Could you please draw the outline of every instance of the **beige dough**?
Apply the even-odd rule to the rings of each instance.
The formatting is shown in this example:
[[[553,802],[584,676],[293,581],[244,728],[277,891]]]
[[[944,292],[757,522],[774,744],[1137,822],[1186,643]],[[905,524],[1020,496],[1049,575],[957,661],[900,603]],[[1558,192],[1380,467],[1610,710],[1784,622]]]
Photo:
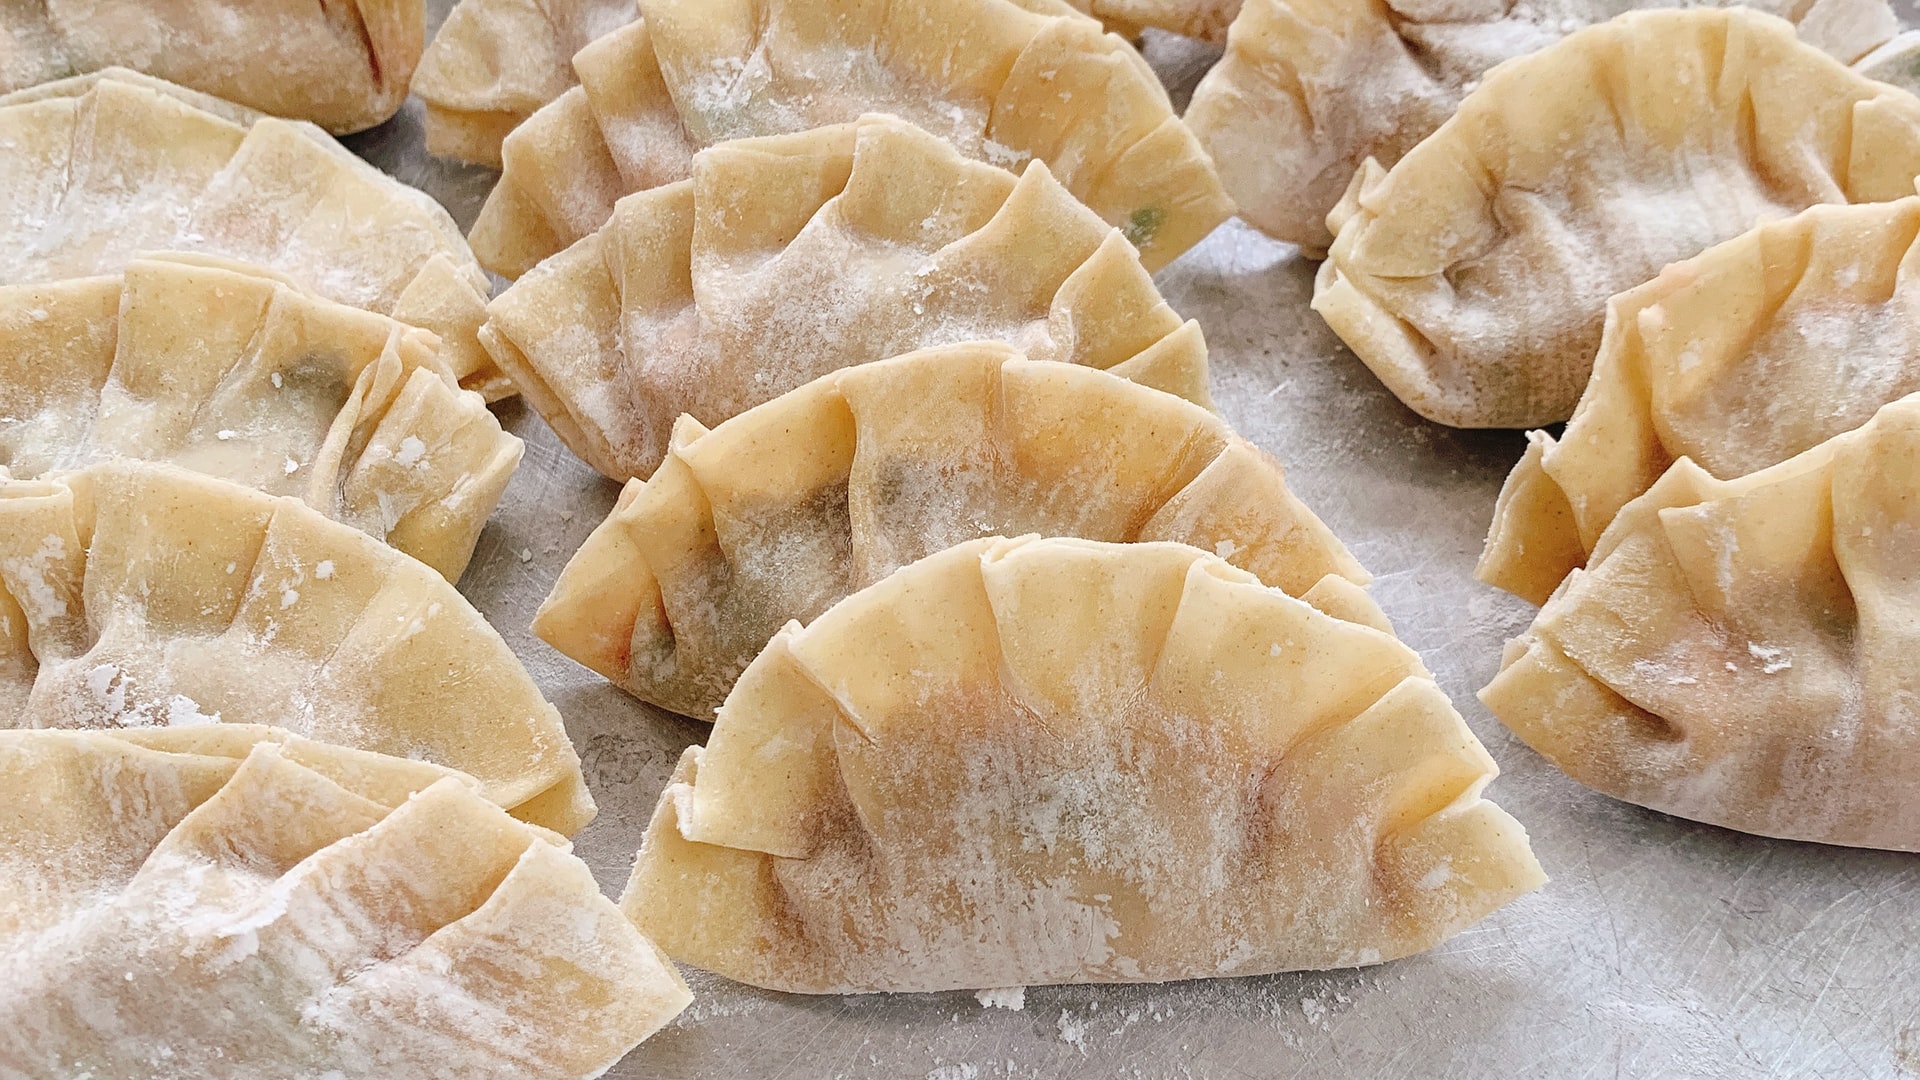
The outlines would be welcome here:
[[[708,746],[690,748],[657,807],[621,906],[672,957],[754,985],[799,992],[926,991],[1076,982],[1140,982],[1368,965],[1428,949],[1545,880],[1518,823],[1480,795],[1496,765],[1361,590],[1335,577],[1325,583],[1365,620],[1352,623],[1264,586],[1250,574],[1186,545],[984,538],[937,553],[843,600],[805,628],[790,622],[756,658],[722,708]]]
[[[1914,617],[1920,596],[1920,394],[1884,406],[1870,423],[1762,471],[1724,482],[1683,458],[1643,495],[1626,505],[1603,533],[1585,569],[1572,572],[1526,633],[1508,646],[1501,673],[1480,695],[1501,721],[1574,778],[1609,795],[1671,814],[1765,836],[1920,852],[1920,727],[1915,710],[1920,697],[1920,624]]]
[[[1583,564],[1616,514],[1683,456],[1719,478],[1732,479],[1767,468],[1864,423],[1882,405],[1920,389],[1920,197],[1887,203],[1815,207],[1791,218],[1773,222],[1668,268],[1652,281],[1613,298],[1591,380],[1562,438],[1534,431],[1527,452],[1504,486],[1478,576],[1483,580],[1541,604],[1567,574]]]
[[[588,869],[557,836],[514,820],[479,796],[471,779],[415,762],[326,746],[247,724],[148,732],[137,740],[102,732],[0,731],[0,1059],[20,1075],[145,1077],[157,1080],[304,1076],[512,1078],[596,1076],[685,1007],[690,996],[673,967],[602,894]]]
[[[46,481],[0,481],[0,728],[97,728],[190,726],[220,721],[272,724],[318,740],[457,768],[479,779],[486,796],[519,817],[570,835],[593,817],[593,805],[561,719],[499,636],[450,584],[435,571],[304,504],[170,466],[116,461]]]
[[[893,117],[875,116],[850,124],[723,144],[696,155],[692,179],[623,198],[606,225],[529,273],[492,303],[480,339],[571,449],[616,481],[650,476],[666,454],[669,433],[682,412],[710,427],[841,367],[951,342],[1000,339],[1036,358],[1090,364],[1208,405],[1205,348],[1197,324],[1183,322],[1164,302],[1125,237],[1072,198],[1041,162],[1030,162],[1024,178],[964,158],[942,141]]]
[[[1387,171],[1369,164],[1330,219],[1337,238],[1317,280],[1313,306],[1403,402],[1429,419],[1460,427],[1534,427],[1568,419],[1593,367],[1609,297],[1651,279],[1665,265],[1815,204],[1880,202],[1911,195],[1920,165],[1920,99],[1857,75],[1797,38],[1784,20],[1738,9],[1632,12],[1495,69],[1446,124]]]
[[[297,495],[328,516],[353,524],[457,580],[523,452],[520,440],[503,432],[479,394],[459,389],[436,335],[383,316],[326,301],[258,268],[207,256],[135,257],[120,276],[69,279],[41,284],[0,286],[0,392],[10,415],[0,422],[0,459],[20,481],[114,457],[166,461],[282,495]]]

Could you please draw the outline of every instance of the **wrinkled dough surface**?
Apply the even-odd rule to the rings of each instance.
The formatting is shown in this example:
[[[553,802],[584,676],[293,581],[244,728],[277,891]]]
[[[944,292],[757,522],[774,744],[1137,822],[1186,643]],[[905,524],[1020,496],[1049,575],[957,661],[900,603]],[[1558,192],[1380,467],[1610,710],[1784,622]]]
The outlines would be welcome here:
[[[277,494],[299,496],[326,515],[354,524],[457,580],[522,453],[520,440],[502,431],[480,395],[459,388],[436,335],[382,316],[322,300],[256,267],[204,257],[162,257],[133,259],[122,276],[0,287],[0,393],[10,404],[0,424],[0,465],[20,481],[117,457],[169,462]]]
[[[502,145],[504,173],[471,232],[474,250],[489,269],[513,278],[601,226],[621,196],[685,178],[691,153],[721,141],[793,132],[852,121],[869,112],[890,112],[951,142],[968,157],[1009,167],[1043,159],[1069,191],[1136,242],[1149,269],[1156,269],[1202,238],[1231,212],[1209,159],[1177,116],[1153,72],[1131,46],[1065,5],[978,0],[801,3],[790,0],[648,0],[642,21],[605,36],[574,58],[583,84],[556,99],[515,130]]]
[[[938,553],[845,600],[804,630],[792,623],[762,652],[722,709],[709,746],[690,750],[656,811],[622,906],[671,956],[756,985],[805,992],[956,989],[1067,982],[1137,982],[1369,964],[1426,949],[1542,881],[1520,826],[1479,795],[1496,768],[1410,652],[1386,633],[1327,616],[1200,551],[1180,545],[986,539]]]
[[[579,82],[571,57],[590,43],[631,23],[639,16],[635,0],[458,0],[426,50],[411,88],[426,105],[426,138],[430,153],[499,168],[501,143],[508,131]]]
[[[1920,602],[1920,498],[1920,396],[1886,405],[1869,424],[1765,470],[1731,481],[1717,480],[1685,458],[1612,521],[1586,568],[1570,574],[1524,636],[1509,645],[1502,672],[1481,694],[1501,721],[1575,778],[1610,795],[1672,814],[1761,835],[1857,846],[1920,851],[1920,804],[1912,780],[1920,766],[1915,605]]]
[[[1113,541],[1180,540],[1224,555],[1274,585],[1299,595],[1330,573],[1363,583],[1367,574],[1319,519],[1287,489],[1280,465],[1201,407],[1086,366],[1026,360],[1006,346],[975,344],[940,348],[840,370],[706,432],[689,419],[678,429],[670,456],[649,482],[630,482],[618,505],[569,563],[533,623],[545,641],[644,699],[694,717],[709,717],[745,666],[785,621],[811,619],[842,598],[943,547],[989,534],[1030,532]]]
[[[498,635],[441,575],[352,528],[325,518],[303,503],[168,466],[112,462],[49,481],[0,481],[0,588],[22,632],[12,637],[5,699],[19,704],[0,728],[188,727],[222,720],[270,723],[319,740],[447,765],[479,778],[488,796],[527,820],[570,834],[591,819],[594,808],[560,718]]]
[[[445,359],[463,384],[494,399],[508,389],[476,338],[490,286],[449,214],[424,193],[388,178],[312,126],[264,117],[152,78],[114,68],[0,98],[0,174],[0,284],[32,283],[120,272],[136,255],[172,250],[224,257],[283,273],[312,293],[431,330],[442,339]]]
[[[533,270],[491,304],[481,340],[574,451],[612,479],[648,478],[665,456],[672,426],[683,412],[710,427],[837,369],[933,346],[971,340],[1005,340],[1033,357],[1095,365],[1209,405],[1204,342],[1165,304],[1130,244],[1060,186],[1043,163],[1030,163],[1023,179],[964,158],[944,142],[899,120],[878,116],[803,133],[728,143],[696,155],[692,180],[624,198],[600,230]]]
[[[1387,171],[1369,164],[1330,219],[1337,238],[1317,280],[1313,306],[1404,403],[1433,420],[1464,427],[1518,427],[1556,422],[1569,417],[1592,368],[1608,297],[1652,278],[1662,266],[1816,203],[1881,202],[1911,194],[1920,165],[1920,99],[1859,76],[1794,38],[1788,23],[1747,10],[1632,12],[1496,69],[1447,123]]]
[[[684,1007],[689,995],[671,966],[600,893],[587,867],[546,834],[510,818],[475,794],[468,779],[412,762],[314,744],[267,729],[235,726],[218,747],[192,732],[169,731],[137,744],[106,733],[0,732],[0,822],[8,827],[0,857],[24,872],[0,881],[0,912],[28,910],[35,918],[0,925],[0,1057],[29,1073],[172,1077],[320,1076],[497,1077],[596,1075]]]
[[[324,5],[285,0],[24,0],[0,8],[0,94],[115,66],[130,68],[272,115],[310,121],[337,134],[358,131],[381,123],[398,111],[423,48],[425,7],[416,0],[355,0]]]
[[[1619,510],[1683,456],[1723,480],[1765,469],[1865,423],[1880,406],[1920,389],[1920,197],[1890,203],[1815,207],[1717,246],[1612,299],[1592,378],[1562,438],[1534,432],[1536,446],[1507,481],[1479,573],[1482,579],[1539,603],[1586,557]]]
[[[1811,4],[1773,0],[1674,3],[1670,0],[1551,0],[1512,5],[1387,4],[1378,0],[1248,0],[1230,29],[1227,52],[1196,89],[1185,118],[1214,160],[1241,216],[1274,236],[1323,254],[1332,240],[1325,220],[1363,162],[1370,158],[1389,167],[1450,117],[1463,98],[1495,64],[1542,49],[1575,31],[1634,9],[1739,5],[1793,20],[1802,40],[1847,63],[1892,37],[1898,21],[1886,0],[1815,0]]]

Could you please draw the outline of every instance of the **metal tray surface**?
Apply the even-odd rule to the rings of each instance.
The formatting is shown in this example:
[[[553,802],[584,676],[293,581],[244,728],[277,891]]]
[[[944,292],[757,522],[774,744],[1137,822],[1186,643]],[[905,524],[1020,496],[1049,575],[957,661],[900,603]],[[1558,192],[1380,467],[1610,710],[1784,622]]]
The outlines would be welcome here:
[[[1920,857],[1769,840],[1676,819],[1605,798],[1568,779],[1509,734],[1473,696],[1495,673],[1502,643],[1528,623],[1532,608],[1471,578],[1499,486],[1524,446],[1519,432],[1460,432],[1427,423],[1400,405],[1309,309],[1314,265],[1234,220],[1158,275],[1166,299],[1206,329],[1218,405],[1236,428],[1287,463],[1291,484],[1377,575],[1371,589],[1405,641],[1418,650],[1504,771],[1488,793],[1523,822],[1552,881],[1429,954],[1367,969],[1138,986],[1028,988],[1021,1009],[985,1006],[972,993],[806,997],[764,992],[691,970],[695,1004],[607,1074],[619,1078],[926,1078],[930,1080],[1129,1077],[1920,1077]],[[655,800],[680,752],[710,728],[638,703],[532,637],[527,624],[567,559],[610,509],[619,490],[572,456],[532,410],[516,400],[497,407],[506,426],[527,441],[527,453],[460,586],[505,637],[565,717],[601,814],[575,841],[609,896],[618,896]],[[496,174],[428,157],[416,99],[391,123],[346,141],[379,167],[441,199],[463,227],[470,225]],[[1148,54],[1181,99],[1213,57],[1192,42],[1150,37]],[[451,0],[428,0],[436,26]]]

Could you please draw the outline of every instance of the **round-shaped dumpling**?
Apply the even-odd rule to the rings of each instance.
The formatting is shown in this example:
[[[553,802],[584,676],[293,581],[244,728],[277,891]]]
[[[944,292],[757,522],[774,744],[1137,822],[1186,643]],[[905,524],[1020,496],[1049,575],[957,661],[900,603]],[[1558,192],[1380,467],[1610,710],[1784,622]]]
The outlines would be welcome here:
[[[747,664],[783,622],[810,619],[847,595],[926,555],[979,536],[1031,532],[1111,541],[1176,540],[1213,550],[1295,596],[1331,574],[1364,583],[1367,574],[1319,519],[1288,491],[1280,465],[1204,408],[1093,368],[1024,358],[1005,345],[973,344],[933,349],[835,372],[707,431],[688,417],[676,430],[667,460],[650,480],[629,482],[618,505],[570,561],[534,620],[534,630],[556,648],[647,701],[694,717],[709,718]]]
[[[329,5],[290,0],[202,3],[187,0],[37,0],[0,8],[0,94],[115,66],[128,67],[271,115],[309,121],[337,134],[359,131],[381,123],[398,112],[422,53],[425,14],[422,0],[357,0]]]
[[[0,728],[101,728],[190,726],[222,721],[272,724],[326,742],[444,765],[477,777],[489,798],[526,820],[570,834],[591,819],[594,808],[560,717],[495,631],[438,572],[295,500],[167,466],[118,461],[46,481],[0,481]]]
[[[1047,162],[1064,187],[1136,243],[1148,268],[1155,270],[1201,239],[1231,213],[1211,162],[1177,115],[1156,76],[1132,46],[1058,0],[908,0],[882,5],[835,0],[646,0],[642,21],[606,35],[577,54],[573,63],[582,83],[540,110],[506,139],[502,149],[504,172],[470,233],[473,249],[487,268],[512,278],[602,226],[621,196],[687,178],[691,153],[719,142],[850,122],[869,112],[890,112],[950,141],[968,157],[1013,168],[1033,158]]]
[[[1022,177],[961,157],[949,144],[892,117],[873,116],[852,124],[724,144],[696,154],[691,180],[622,198],[608,224],[532,271],[493,302],[480,339],[566,443],[597,469],[616,480],[650,476],[664,457],[673,424],[682,413],[713,426],[836,369],[936,345],[972,340],[1009,341],[1033,356],[1101,367],[1207,405],[1207,359],[1197,324],[1184,324],[1164,302],[1124,236],[1076,201],[1037,160]]]
[[[426,144],[431,153],[498,168],[501,163],[501,142],[511,130],[544,105],[580,82],[570,62],[574,54],[591,42],[637,19],[639,12],[635,0],[457,0],[422,58],[411,89],[425,104]]]
[[[104,732],[0,731],[0,989],[0,1056],[17,1075],[146,1077],[161,1080],[302,1076],[595,1077],[684,1008],[691,997],[672,966],[601,893],[590,871],[556,836],[513,819],[481,797],[470,778],[410,761],[312,743],[267,728],[222,724],[218,733],[176,729],[130,738]]]
[[[1920,621],[1920,422],[1920,394],[1884,406],[1870,423],[1760,472],[1722,482],[1684,458],[1614,518],[1584,568],[1568,576],[1523,636],[1509,645],[1501,673],[1480,695],[1496,716],[1570,776],[1606,794],[1675,815],[1765,836],[1920,852],[1920,729],[1914,709],[1920,698]]]
[[[376,314],[321,299],[262,269],[201,256],[134,258],[122,275],[0,287],[0,394],[11,415],[0,423],[0,462],[20,481],[114,457],[166,461],[277,494],[297,495],[328,516],[353,524],[457,580],[522,454],[521,441],[503,431],[479,394],[459,388],[436,335]]]
[[[270,118],[131,72],[113,70],[0,97],[0,207],[0,286],[117,273],[135,256],[154,251],[184,251],[226,257],[284,273],[311,292],[434,331],[443,340],[443,356],[463,385],[495,398],[511,389],[476,340],[490,286],[449,215],[427,195],[385,176],[313,126]]]
[[[1669,267],[1652,281],[1612,298],[1591,381],[1561,439],[1535,431],[1525,456],[1505,484],[1479,571],[1480,579],[1540,604],[1569,572],[1582,565],[1618,512],[1683,456],[1723,480],[1767,468],[1866,422],[1880,406],[1920,389],[1920,197],[1887,203],[1815,207],[1786,220],[1773,222]]]
[[[1857,75],[1795,38],[1787,22],[1743,9],[1633,12],[1495,69],[1446,124],[1387,171],[1369,164],[1330,220],[1337,238],[1317,280],[1313,306],[1401,400],[1429,419],[1464,427],[1527,427],[1568,419],[1592,368],[1608,297],[1650,279],[1666,264],[1817,203],[1880,202],[1911,195],[1920,169],[1920,99]]]
[[[1793,19],[1803,40],[1846,63],[1893,37],[1898,22],[1887,0],[1609,0],[1531,0],[1526,4],[1359,0],[1248,0],[1230,29],[1227,52],[1196,89],[1184,119],[1212,156],[1241,216],[1272,235],[1319,255],[1332,242],[1326,220],[1359,167],[1370,158],[1387,167],[1441,125],[1492,66],[1552,44],[1571,32],[1635,8],[1741,6]]]
[[[989,538],[927,557],[839,603],[806,628],[790,623],[761,652],[720,711],[709,745],[690,749],[657,808],[621,906],[672,957],[754,985],[797,992],[928,991],[1076,982],[1142,982],[1372,964],[1428,949],[1543,881],[1520,824],[1480,795],[1497,768],[1411,651],[1383,630],[1330,616],[1186,545]]]

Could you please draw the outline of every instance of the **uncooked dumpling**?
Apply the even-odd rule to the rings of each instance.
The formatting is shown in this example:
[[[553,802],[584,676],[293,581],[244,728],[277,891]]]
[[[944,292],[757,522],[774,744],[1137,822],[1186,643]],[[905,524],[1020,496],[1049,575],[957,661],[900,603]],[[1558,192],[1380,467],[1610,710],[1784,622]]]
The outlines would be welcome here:
[[[1329,615],[1187,545],[991,538],[969,542],[923,560],[844,600],[805,629],[789,623],[754,661],[722,709],[707,748],[690,748],[658,806],[621,905],[640,928],[675,958],[754,985],[797,992],[922,991],[1070,982],[1140,982],[1368,965],[1428,949],[1544,881],[1521,825],[1480,795],[1497,768],[1411,651],[1382,629]],[[1360,593],[1370,624],[1385,623]]]
[[[671,964],[601,894],[588,868],[552,835],[514,820],[476,794],[470,780],[414,762],[313,744],[262,728],[239,727],[214,746],[195,730],[162,732],[136,743],[106,732],[0,732],[0,1055],[11,1075],[170,1078],[343,1077],[587,1077],[599,1074],[685,1007],[690,996]]]
[[[0,719],[0,728],[102,728],[194,725],[219,720],[272,724],[315,739],[445,765],[479,778],[488,797],[524,819],[570,834],[591,819],[594,809],[561,719],[498,635],[446,580],[424,565],[294,500],[168,466],[124,462],[101,465],[51,481],[0,481]]]
[[[1242,0],[1066,0],[1074,8],[1097,17],[1116,33],[1136,37],[1147,27],[1217,43],[1226,40],[1228,28],[1241,8]],[[1027,5],[1039,9],[1037,3]]]
[[[723,144],[697,155],[691,180],[625,197],[606,226],[540,266],[494,301],[480,338],[569,447],[615,480],[650,476],[665,455],[672,425],[683,412],[712,426],[838,368],[968,339],[1011,341],[1032,356],[1100,367],[1207,404],[1206,354],[1197,324],[1184,324],[1161,298],[1129,242],[1060,187],[1043,162],[1030,162],[1024,178],[964,158],[941,140],[891,117],[867,117],[858,123]]]
[[[1821,206],[1764,226],[1668,268],[1652,281],[1613,298],[1589,387],[1561,439],[1534,431],[1527,453],[1506,482],[1479,571],[1481,579],[1540,604],[1570,571],[1582,564],[1620,508],[1647,489],[1682,456],[1719,478],[1732,479],[1767,468],[1866,422],[1881,405],[1920,389],[1920,199],[1911,197],[1894,202],[1856,206]]]
[[[1131,45],[1062,4],[997,0],[898,0],[884,5],[838,0],[646,0],[643,21],[607,35],[580,52],[573,63],[583,83],[540,110],[504,142],[504,173],[469,236],[482,264],[510,278],[601,227],[621,196],[687,178],[691,153],[715,143],[849,122],[869,112],[890,112],[954,143],[966,156],[1008,167],[1043,159],[1069,191],[1136,242],[1149,269],[1156,269],[1201,239],[1231,212],[1211,163],[1179,118],[1155,75]]]
[[[1920,852],[1920,668],[1913,660],[1920,652],[1920,468],[1920,395],[1886,405],[1870,423],[1761,472],[1722,482],[1684,458],[1614,518],[1584,569],[1572,572],[1522,637],[1509,645],[1502,672],[1480,695],[1501,721],[1574,778],[1607,794],[1675,815],[1766,836]]]
[[[1664,265],[1817,203],[1878,202],[1911,195],[1920,165],[1920,99],[1857,75],[1794,37],[1789,23],[1742,9],[1633,12],[1494,70],[1448,122],[1388,171],[1369,164],[1330,219],[1337,238],[1319,274],[1313,306],[1401,400],[1427,418],[1462,427],[1532,427],[1568,419],[1591,371],[1609,297],[1651,279]]]
[[[534,621],[534,630],[555,647],[650,703],[707,719],[754,655],[788,619],[809,620],[845,596],[928,554],[987,534],[1035,532],[1113,541],[1178,540],[1213,550],[1297,596],[1330,574],[1364,583],[1367,574],[1318,518],[1288,491],[1279,464],[1199,406],[1089,367],[1025,359],[1005,345],[973,344],[933,349],[835,372],[708,431],[688,417],[677,427],[667,460],[648,482],[630,481],[617,506],[570,561]]]
[[[0,101],[0,285],[119,273],[136,254],[172,250],[223,256],[278,271],[321,296],[431,330],[443,339],[443,357],[463,385],[494,398],[511,390],[476,340],[490,286],[450,217],[434,200],[379,173],[313,126],[262,117],[161,82],[116,70],[0,97]]]
[[[0,460],[20,481],[116,457],[167,461],[278,494],[297,495],[328,516],[355,524],[457,580],[522,453],[521,441],[503,432],[479,394],[459,389],[436,335],[376,314],[321,299],[257,268],[204,256],[134,258],[122,276],[79,278],[41,284],[0,286],[0,394],[12,415],[0,423]]]
[[[633,22],[639,16],[636,0],[458,0],[426,51],[411,87],[424,103],[427,147],[434,154],[499,168],[502,139],[536,110],[580,82],[571,62],[573,55],[594,40]]]
[[[1892,37],[1899,25],[1887,0],[1532,0],[1525,4],[1357,0],[1248,0],[1230,29],[1228,51],[1196,89],[1185,119],[1212,156],[1241,216],[1267,232],[1319,255],[1331,241],[1326,219],[1362,163],[1371,158],[1388,167],[1451,116],[1463,97],[1495,64],[1544,48],[1574,31],[1635,8],[1722,6],[1736,4],[1794,20],[1802,40],[1848,63]]]
[[[338,134],[359,131],[383,122],[399,110],[424,44],[424,6],[421,0],[349,0],[319,4],[304,0],[18,0],[0,7],[0,94],[114,66],[124,66],[273,115],[309,121]]]

